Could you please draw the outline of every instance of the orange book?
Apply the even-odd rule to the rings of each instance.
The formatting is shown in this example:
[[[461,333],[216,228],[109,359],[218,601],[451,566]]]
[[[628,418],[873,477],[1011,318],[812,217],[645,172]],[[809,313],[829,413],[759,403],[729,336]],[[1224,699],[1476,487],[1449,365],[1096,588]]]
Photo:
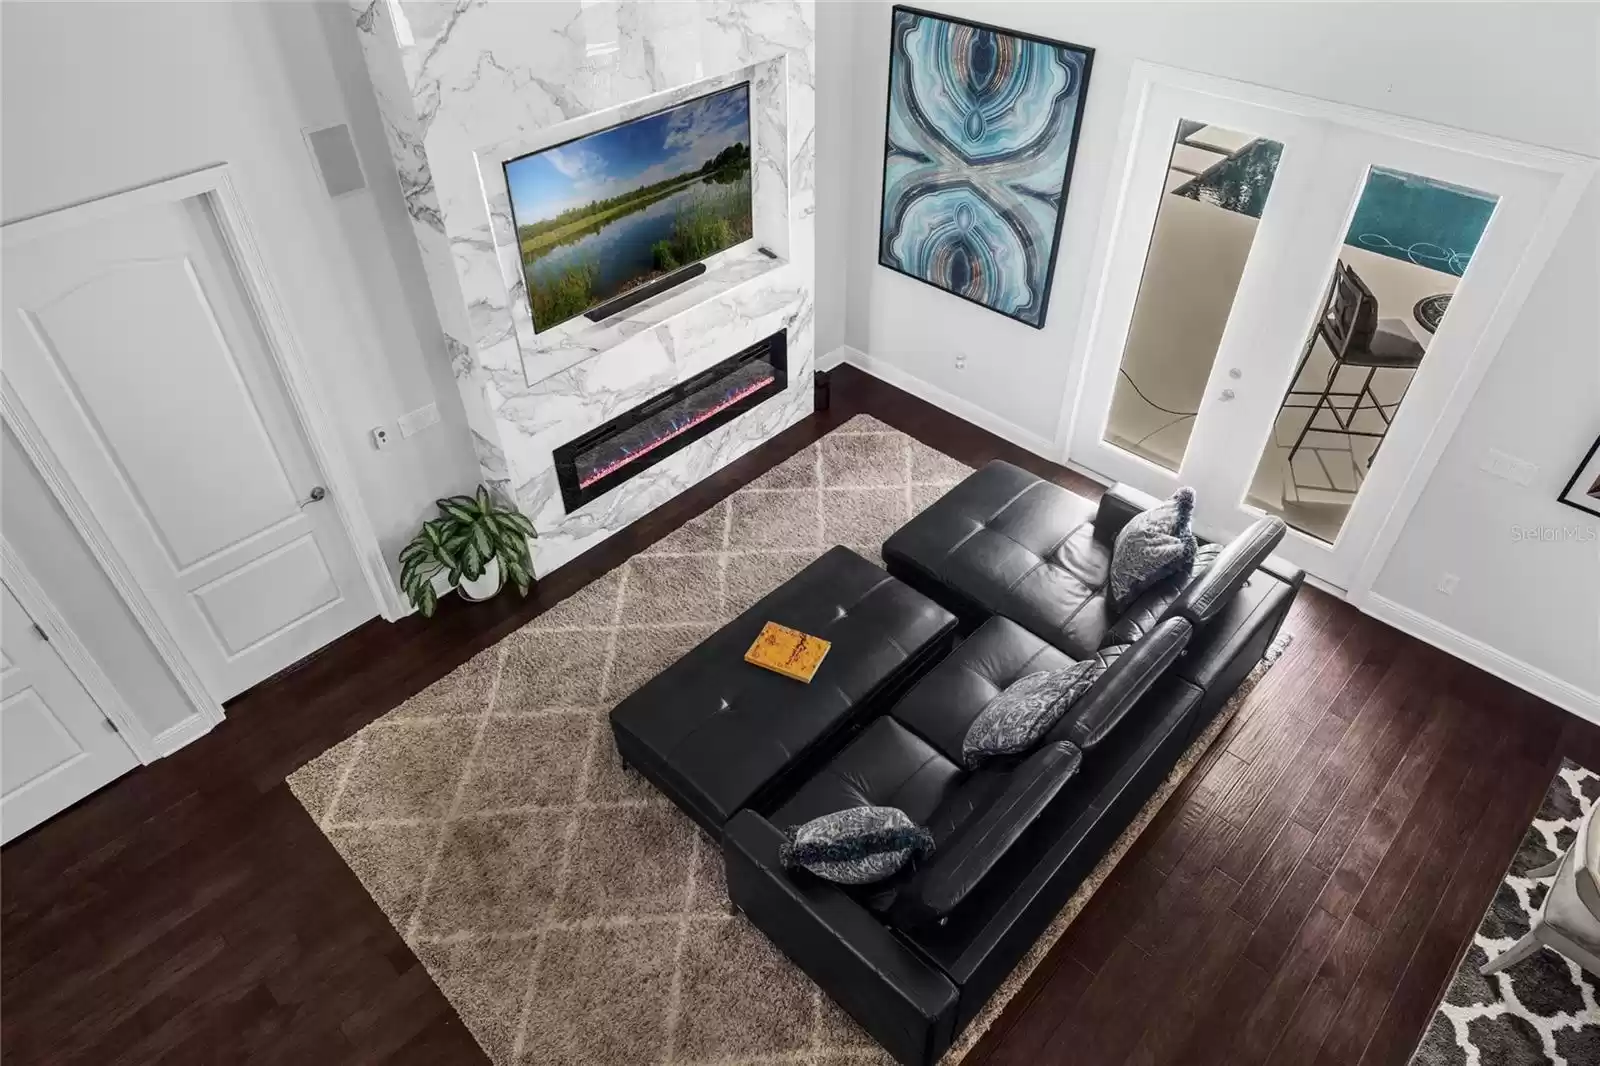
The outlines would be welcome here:
[[[745,661],[799,681],[809,683],[814,677],[823,659],[831,647],[832,642],[768,621],[744,657]]]

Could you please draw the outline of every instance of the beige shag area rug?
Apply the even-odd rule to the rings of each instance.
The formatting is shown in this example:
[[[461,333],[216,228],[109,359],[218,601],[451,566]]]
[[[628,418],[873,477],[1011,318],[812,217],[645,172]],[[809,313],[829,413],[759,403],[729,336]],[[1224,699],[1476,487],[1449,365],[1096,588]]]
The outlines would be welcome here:
[[[875,559],[886,536],[968,473],[969,468],[865,415],[856,417],[289,776],[289,786],[411,947],[496,1066],[787,1063],[809,1066],[892,1063],[889,1057],[745,919],[728,913],[719,848],[645,781],[618,765],[606,714],[621,698],[836,543]],[[945,1061],[957,1063],[999,1012],[1232,714],[1249,682],[1067,906]]]

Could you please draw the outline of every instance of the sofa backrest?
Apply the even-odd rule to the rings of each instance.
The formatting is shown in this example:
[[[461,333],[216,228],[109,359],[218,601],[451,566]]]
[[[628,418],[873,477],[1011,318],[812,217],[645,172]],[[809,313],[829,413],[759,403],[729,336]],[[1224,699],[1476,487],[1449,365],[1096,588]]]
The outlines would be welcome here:
[[[1192,636],[1193,626],[1186,618],[1174,617],[1165,620],[1118,655],[1087,693],[1077,701],[1046,735],[1049,742],[1067,741],[1090,753],[1113,730],[1180,655]]]
[[[1101,641],[1102,648],[1137,641],[1161,622],[1172,617],[1185,617],[1198,628],[1219,614],[1255,570],[1265,564],[1286,533],[1285,522],[1274,516],[1265,516],[1224,545],[1206,547],[1215,553],[1202,573],[1185,583],[1178,579],[1159,583],[1146,590],[1112,620]],[[1120,484],[1112,486],[1102,497],[1095,521],[1094,538],[1109,547],[1129,518],[1160,501]]]
[[[908,929],[943,919],[971,894],[1030,828],[1082,765],[1084,754],[1070,742],[1046,743],[1006,773],[1003,784],[988,804],[972,812],[951,840],[945,841],[896,894],[887,914],[891,923]]]
[[[1165,612],[1166,618],[1183,617],[1198,627],[1216,615],[1252,574],[1271,554],[1286,533],[1286,523],[1276,516],[1264,516],[1226,544],[1206,571],[1188,584]]]

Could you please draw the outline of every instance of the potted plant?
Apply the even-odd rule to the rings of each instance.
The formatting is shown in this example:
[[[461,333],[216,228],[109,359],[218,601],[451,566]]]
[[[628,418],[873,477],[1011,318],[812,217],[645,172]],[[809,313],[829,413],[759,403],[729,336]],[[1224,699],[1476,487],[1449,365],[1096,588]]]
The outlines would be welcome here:
[[[473,496],[456,496],[436,501],[441,517],[425,522],[416,537],[400,552],[401,584],[412,604],[426,616],[432,616],[437,600],[433,578],[444,571],[463,598],[473,601],[487,600],[499,592],[508,577],[517,587],[521,595],[526,596],[532,583],[532,567],[526,540],[537,535],[531,522],[517,510],[498,507],[481,484]]]

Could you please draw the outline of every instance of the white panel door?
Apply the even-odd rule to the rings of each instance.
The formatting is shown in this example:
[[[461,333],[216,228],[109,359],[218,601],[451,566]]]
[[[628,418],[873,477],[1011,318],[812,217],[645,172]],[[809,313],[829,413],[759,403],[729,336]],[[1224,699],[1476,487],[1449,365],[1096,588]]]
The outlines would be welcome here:
[[[0,842],[10,840],[138,765],[138,760],[9,589],[0,584]]]
[[[4,377],[214,698],[222,702],[332,640],[375,613],[358,562],[293,413],[211,210],[203,198],[137,207],[112,218],[4,247]]]

